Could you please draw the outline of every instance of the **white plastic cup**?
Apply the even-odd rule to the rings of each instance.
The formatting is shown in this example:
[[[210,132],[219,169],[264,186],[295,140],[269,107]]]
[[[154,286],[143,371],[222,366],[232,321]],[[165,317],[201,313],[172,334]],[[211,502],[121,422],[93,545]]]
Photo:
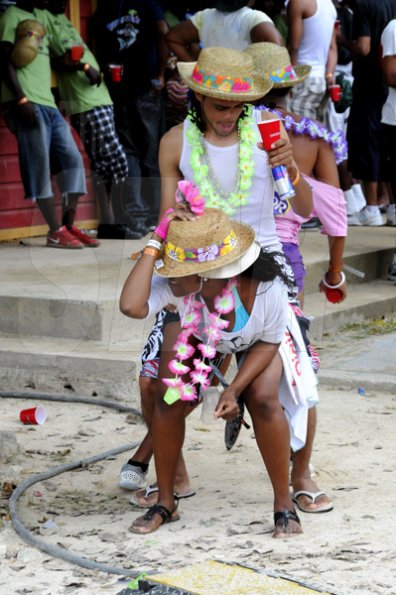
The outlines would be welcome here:
[[[202,396],[201,419],[202,423],[207,424],[212,424],[217,422],[221,418],[217,418],[214,416],[215,410],[219,401],[221,388],[217,387],[208,387],[206,390],[202,391]]]

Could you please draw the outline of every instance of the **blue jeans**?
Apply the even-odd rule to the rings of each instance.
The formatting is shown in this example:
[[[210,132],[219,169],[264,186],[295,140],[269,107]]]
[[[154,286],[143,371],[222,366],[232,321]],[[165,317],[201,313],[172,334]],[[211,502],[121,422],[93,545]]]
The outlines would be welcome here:
[[[53,197],[51,182],[51,165],[56,173],[59,189],[62,194],[72,194],[81,195],[86,193],[85,177],[82,157],[72,136],[70,127],[64,119],[58,109],[37,104],[33,104],[38,122],[38,126],[31,128],[24,127],[15,115],[15,107],[7,108],[3,114],[7,125],[11,131],[17,138],[19,155],[20,170],[26,199],[41,199]]]
[[[151,90],[142,93],[138,96],[128,98],[128,102],[114,105],[116,128],[117,133],[126,153],[128,165],[128,177],[124,184],[123,202],[127,220],[124,222],[132,227],[137,223],[156,223],[159,214],[160,198],[160,177],[158,159],[159,142],[165,130],[165,113],[163,97]]]

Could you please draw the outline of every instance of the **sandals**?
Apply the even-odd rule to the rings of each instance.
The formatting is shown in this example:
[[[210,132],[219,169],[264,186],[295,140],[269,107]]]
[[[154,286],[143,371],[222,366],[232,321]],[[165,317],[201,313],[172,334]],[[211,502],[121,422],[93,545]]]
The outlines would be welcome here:
[[[150,533],[155,531],[162,525],[168,523],[175,522],[180,520],[180,515],[176,511],[178,504],[176,501],[176,505],[172,511],[162,505],[156,504],[150,507],[147,511],[143,517],[140,517],[134,521],[128,531],[139,534],[145,534]],[[160,525],[152,530],[142,531],[139,529],[145,529],[144,525],[135,525],[135,522],[141,519],[144,521],[151,521],[155,514],[157,514],[161,517],[162,521]]]
[[[152,504],[148,502],[142,502],[142,499],[146,500],[153,494],[159,491],[157,486],[153,486],[149,485],[145,490],[138,491],[129,498],[129,503],[135,506],[139,506],[141,508],[151,508]],[[191,489],[184,492],[180,492],[174,491],[174,496],[175,500],[185,499],[193,496],[197,493]],[[143,491],[145,492],[143,496]]]
[[[321,506],[319,506],[315,509],[310,509],[301,505],[299,501],[299,497],[304,496],[308,498],[312,501],[312,504],[315,504],[317,499],[322,496],[327,496],[325,492],[321,490],[314,492],[310,492],[305,490],[301,490],[294,493],[292,497],[293,501],[299,509],[301,511],[305,513],[317,514],[331,511],[334,507],[333,503],[329,501],[328,503]]]
[[[233,419],[226,421],[224,439],[226,448],[229,452],[236,442],[239,435],[241,429],[244,412],[244,402],[243,397],[239,396],[237,400],[239,406],[240,412],[238,416]]]
[[[276,528],[279,527],[281,528],[283,533],[286,533],[286,531],[289,521],[294,521],[301,525],[300,519],[295,511],[284,509],[286,510],[279,511],[274,513],[274,524]]]

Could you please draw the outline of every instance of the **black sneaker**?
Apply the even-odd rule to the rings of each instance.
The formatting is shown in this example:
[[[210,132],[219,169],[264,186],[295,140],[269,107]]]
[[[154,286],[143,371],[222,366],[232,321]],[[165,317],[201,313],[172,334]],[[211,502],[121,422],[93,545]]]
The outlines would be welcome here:
[[[302,224],[301,228],[302,230],[311,231],[316,231],[320,229],[322,225],[319,219],[317,218],[312,218],[306,222]]]
[[[144,236],[141,232],[129,229],[126,225],[118,224],[101,224],[98,226],[97,239],[113,239],[130,240],[140,239]]]

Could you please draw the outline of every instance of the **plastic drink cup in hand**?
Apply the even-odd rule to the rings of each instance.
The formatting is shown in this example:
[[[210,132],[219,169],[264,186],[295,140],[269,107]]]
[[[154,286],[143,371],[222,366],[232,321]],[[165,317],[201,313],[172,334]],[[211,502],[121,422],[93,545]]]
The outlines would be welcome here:
[[[342,297],[342,293],[340,289],[325,288],[325,294],[328,301],[332,303],[337,303]]]
[[[266,120],[258,122],[258,126],[260,134],[263,144],[265,150],[267,151],[271,150],[273,143],[281,138],[280,127],[280,119],[276,119]]]
[[[341,100],[341,86],[337,84],[333,84],[335,85],[330,85],[328,89],[329,90],[329,94],[333,102],[336,103]]]
[[[341,26],[341,22],[340,20],[336,20],[334,23],[334,29],[337,31],[339,31]]]
[[[122,76],[122,66],[120,65],[114,64],[110,64],[109,67],[112,81],[115,82],[121,82]]]
[[[34,425],[42,425],[45,423],[47,416],[45,409],[40,406],[35,407],[23,410],[20,411],[20,421],[25,424]]]
[[[218,387],[208,387],[206,390],[202,391],[202,400],[201,417],[201,421],[206,424],[211,424],[215,423],[220,419],[215,417],[215,410],[219,401],[220,396],[220,392]]]
[[[74,62],[79,62],[81,59],[84,53],[84,47],[82,46],[72,46],[69,51],[70,59]]]

